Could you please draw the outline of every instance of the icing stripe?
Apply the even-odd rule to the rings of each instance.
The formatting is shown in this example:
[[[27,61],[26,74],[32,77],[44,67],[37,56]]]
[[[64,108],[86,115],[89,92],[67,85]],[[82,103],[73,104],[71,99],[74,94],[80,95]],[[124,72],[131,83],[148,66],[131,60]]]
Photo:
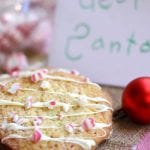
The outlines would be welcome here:
[[[15,131],[22,130],[31,130],[35,129],[35,126],[23,126],[16,123],[9,123],[6,122],[2,123],[0,128],[2,128],[10,131],[11,130]],[[95,127],[92,129],[101,129],[106,127],[110,127],[111,125],[112,124],[102,123],[95,123]],[[50,129],[48,128],[54,129],[58,129],[63,128],[65,127],[50,126],[38,126],[38,129]],[[76,128],[80,127],[81,125],[80,124],[76,124]]]
[[[64,77],[58,76],[48,75],[45,77],[53,80],[57,80],[66,81],[73,82],[81,84],[88,84],[96,86],[99,88],[101,88],[98,84],[90,82],[79,81],[71,78]],[[20,74],[17,76],[22,77],[29,77],[35,72],[31,71],[23,71],[18,73]],[[0,79],[2,80],[10,78],[11,76],[7,74],[3,74],[3,76],[2,74]]]
[[[54,92],[44,91],[45,94],[46,93],[53,94],[65,96],[67,95],[68,96],[78,98],[82,98],[83,97],[91,101],[96,102],[105,102],[109,104],[111,103],[106,99],[101,97],[91,97],[84,95],[72,93],[66,92],[68,93],[58,92]],[[20,88],[20,90],[27,91],[39,92],[44,92],[42,91],[34,89],[26,88]]]
[[[46,78],[54,80],[59,80],[63,81],[74,82],[80,84],[88,84],[96,86],[99,88],[101,87],[98,85],[98,84],[90,82],[84,82],[76,80],[69,78],[59,76],[55,76],[47,75],[47,77]]]
[[[25,107],[25,103],[18,102],[14,101],[16,102],[12,101],[6,100],[0,100],[0,105],[9,105],[13,106],[12,105]],[[110,110],[108,109],[112,110],[112,108],[103,104],[85,104],[84,106],[90,107],[94,107],[98,109],[103,110],[103,109]],[[36,102],[32,103],[32,107],[42,108],[43,107],[49,107],[49,101],[47,102]],[[61,106],[65,109],[64,110],[67,108],[68,109],[71,107],[75,106],[77,105],[72,105],[60,102],[57,102],[57,105],[54,107],[58,107]],[[67,111],[67,110],[65,111],[66,113]]]
[[[112,111],[112,108],[107,106],[104,106],[101,110],[93,112],[88,113],[90,112],[84,113],[86,112],[74,113],[73,114],[69,113],[68,115],[63,114],[63,118],[68,117],[74,117],[79,116],[90,115],[99,113],[108,111],[108,110]],[[58,119],[58,116],[42,116],[42,118],[49,119]],[[21,118],[35,118],[38,116],[18,116]],[[2,117],[5,118],[11,118],[9,117]]]
[[[18,131],[16,130],[31,130],[35,129],[35,126],[22,126],[16,123],[7,123],[5,124],[1,124],[1,128],[11,131],[10,130]],[[61,127],[51,126],[38,126],[39,129],[48,129],[49,128],[58,129]]]
[[[45,135],[42,135],[41,140],[44,141],[48,141],[61,142],[72,143],[80,145],[81,147],[87,150],[91,150],[92,146],[95,146],[96,144],[94,140],[90,139],[82,139],[79,137],[66,137],[52,138]],[[17,138],[22,139],[31,140],[32,136],[29,136],[27,137],[16,134],[11,134],[7,136],[2,139],[1,142],[4,143],[4,141],[8,140],[9,139],[19,139]]]

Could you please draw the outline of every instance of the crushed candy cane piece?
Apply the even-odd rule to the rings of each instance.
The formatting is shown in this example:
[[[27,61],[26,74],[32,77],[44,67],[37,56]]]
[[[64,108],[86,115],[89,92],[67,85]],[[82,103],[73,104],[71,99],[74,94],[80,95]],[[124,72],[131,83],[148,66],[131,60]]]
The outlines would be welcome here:
[[[18,77],[20,72],[20,71],[16,69],[17,70],[13,70],[8,74],[12,77]]]
[[[48,107],[49,109],[53,109],[56,105],[56,101],[55,100],[51,100],[47,103],[49,103]]]
[[[35,143],[39,142],[40,141],[42,136],[42,132],[38,129],[35,129],[35,130],[32,136],[31,141]]]
[[[19,125],[21,125],[25,123],[27,121],[25,119],[21,118],[20,118],[15,122]]]
[[[84,80],[86,82],[90,82],[90,79],[87,77],[85,77]]]
[[[15,94],[20,88],[20,84],[19,83],[16,83],[12,84],[12,85],[8,90],[9,93],[11,94]]]
[[[42,81],[40,87],[45,90],[49,89],[50,85],[48,81]]]
[[[88,131],[89,130],[90,130],[95,127],[95,122],[94,118],[85,118],[87,119],[83,120],[82,126],[84,130]]]
[[[76,70],[71,70],[70,73],[74,75],[79,75],[80,73]]]
[[[25,108],[28,109],[32,107],[32,100],[33,100],[32,96],[28,96],[25,101]]]
[[[74,131],[75,130],[73,125],[71,124],[66,124],[65,126],[65,130],[70,133],[73,133]]]
[[[34,125],[37,126],[41,125],[43,121],[43,117],[36,117],[34,120]]]
[[[18,121],[19,117],[17,114],[15,114],[12,116],[13,122],[17,123],[16,122]]]
[[[48,73],[48,70],[46,69],[41,69],[35,72],[31,75],[31,81],[33,82],[37,82],[45,78]]]
[[[62,120],[64,117],[64,115],[60,113],[58,114],[57,115],[59,120]]]
[[[9,116],[13,119],[11,120],[16,123],[18,121],[19,117],[16,113],[12,112],[10,114],[9,112]]]
[[[18,115],[14,113],[11,113],[9,114],[12,119],[13,122],[18,124],[21,125],[24,123],[25,123],[26,120],[22,118],[18,118],[20,117]]]
[[[46,74],[48,74],[48,69],[42,69],[41,71]]]

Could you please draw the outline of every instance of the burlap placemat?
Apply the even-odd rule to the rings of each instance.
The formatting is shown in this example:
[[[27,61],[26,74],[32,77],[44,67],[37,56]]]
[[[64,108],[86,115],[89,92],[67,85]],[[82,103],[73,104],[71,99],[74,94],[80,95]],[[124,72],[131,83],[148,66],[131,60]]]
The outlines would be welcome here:
[[[106,140],[104,143],[100,144],[97,150],[134,150],[136,149],[136,145],[146,132],[150,131],[150,126],[146,126],[138,125],[134,123],[128,118],[127,117],[125,118],[120,119],[122,120],[113,121],[113,131],[111,137],[110,135],[110,139]],[[104,86],[103,85],[103,89],[109,93],[112,98],[113,102],[114,111],[120,107],[121,107],[121,97],[123,89],[123,88],[112,87]]]

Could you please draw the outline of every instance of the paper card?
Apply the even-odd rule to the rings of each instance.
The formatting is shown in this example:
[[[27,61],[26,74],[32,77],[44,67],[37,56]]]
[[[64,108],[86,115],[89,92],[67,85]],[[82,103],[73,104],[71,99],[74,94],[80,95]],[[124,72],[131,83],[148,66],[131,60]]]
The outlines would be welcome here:
[[[79,70],[83,74],[87,75],[93,81],[103,84],[122,86],[126,85],[129,81],[137,77],[142,76],[150,76],[150,16],[149,18],[150,10],[150,0],[58,0],[55,22],[54,43],[53,51],[51,51],[49,59],[49,65],[52,66],[64,68],[75,69]]]

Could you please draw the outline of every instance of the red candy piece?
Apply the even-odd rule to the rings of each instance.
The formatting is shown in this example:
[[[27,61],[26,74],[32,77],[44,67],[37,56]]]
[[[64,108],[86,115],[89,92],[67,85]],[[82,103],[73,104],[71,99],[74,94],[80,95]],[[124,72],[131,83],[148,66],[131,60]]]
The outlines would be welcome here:
[[[54,100],[50,100],[49,103],[48,109],[49,107],[49,109],[53,109],[56,105],[56,101]]]
[[[128,84],[124,90],[122,97],[122,106],[124,110],[132,120],[138,123],[143,124],[150,124],[150,77],[141,77],[132,81]]]
[[[32,137],[32,139],[31,140],[36,143],[40,141],[42,136],[42,134],[40,130],[36,129],[33,134]]]

